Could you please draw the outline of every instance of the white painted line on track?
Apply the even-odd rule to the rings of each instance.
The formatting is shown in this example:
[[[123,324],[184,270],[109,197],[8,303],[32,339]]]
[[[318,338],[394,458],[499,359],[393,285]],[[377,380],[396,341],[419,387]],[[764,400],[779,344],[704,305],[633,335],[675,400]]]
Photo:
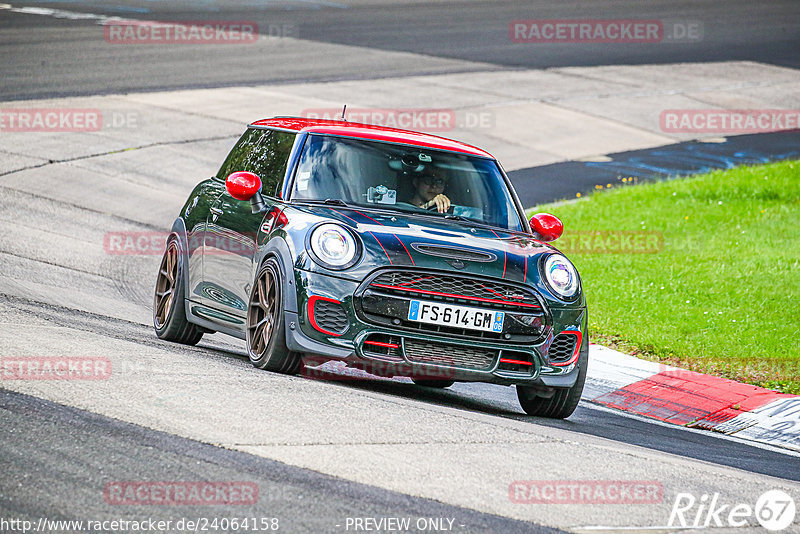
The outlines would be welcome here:
[[[660,531],[667,530],[675,531],[692,530],[702,530],[708,528],[703,526],[688,526],[684,527],[668,526],[587,526],[570,527],[578,531],[586,530],[599,532],[606,531],[612,532],[621,531],[631,531],[654,530]]]
[[[14,7],[8,4],[1,4],[0,9],[5,9],[16,13],[47,16],[61,19],[74,20],[96,20],[98,24],[102,25],[109,21],[129,20],[135,22],[146,22],[133,19],[91,13],[77,12],[51,8],[29,7]]]
[[[161,23],[160,21],[139,19],[109,15],[82,12],[78,12],[54,8],[32,7],[28,6],[20,7],[15,7],[10,4],[0,4],[0,9],[7,10],[18,13],[24,14],[48,16],[60,19],[73,20],[96,20],[98,25],[103,25],[110,21],[123,21],[137,23]],[[322,2],[315,0],[295,0],[295,1],[341,9],[347,9],[348,6],[331,2]],[[168,22],[162,22],[165,24],[172,24]]]

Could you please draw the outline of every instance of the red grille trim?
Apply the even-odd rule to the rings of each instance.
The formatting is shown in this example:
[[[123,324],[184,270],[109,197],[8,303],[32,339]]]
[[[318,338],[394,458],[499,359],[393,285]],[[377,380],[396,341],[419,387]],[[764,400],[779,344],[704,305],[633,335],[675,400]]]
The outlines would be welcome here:
[[[363,342],[366,345],[370,345],[391,348],[398,348],[401,346],[398,344],[373,341],[368,340]]]
[[[521,365],[526,365],[533,366],[532,362],[530,362],[519,360],[509,359],[505,358],[501,358],[500,361],[501,363],[505,363]]]
[[[509,305],[534,309],[541,309],[541,306],[537,305],[512,301],[476,297],[438,292],[413,288],[376,283],[372,283],[371,286],[402,291],[456,298],[460,299]]]
[[[335,303],[341,305],[341,302],[335,299],[319,296],[312,296],[308,299],[307,306],[307,310],[309,321],[314,329],[325,334],[336,337],[339,337],[343,334],[329,331],[318,325],[315,315],[315,303],[319,300]]]
[[[568,366],[574,363],[578,359],[582,342],[582,332],[577,330],[567,330],[562,332],[558,335],[565,334],[571,334],[576,336],[576,340],[575,347],[573,354],[567,361],[561,362],[551,362],[551,365],[561,367]]]

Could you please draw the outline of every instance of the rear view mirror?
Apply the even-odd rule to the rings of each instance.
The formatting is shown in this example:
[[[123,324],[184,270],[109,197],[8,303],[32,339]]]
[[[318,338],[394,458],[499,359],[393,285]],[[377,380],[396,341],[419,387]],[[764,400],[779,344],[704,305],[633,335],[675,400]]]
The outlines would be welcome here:
[[[539,213],[532,216],[530,220],[530,224],[532,232],[537,239],[546,242],[552,242],[559,238],[563,232],[563,224],[556,216],[546,213]]]
[[[245,201],[250,200],[256,193],[260,191],[262,185],[259,176],[253,173],[242,171],[230,173],[226,180],[226,188],[229,194],[235,199]]]
[[[250,172],[242,171],[239,171],[229,174],[226,180],[226,188],[228,192],[233,198],[243,201],[251,201],[252,213],[259,213],[265,209],[265,205],[260,193],[262,182],[258,175]]]

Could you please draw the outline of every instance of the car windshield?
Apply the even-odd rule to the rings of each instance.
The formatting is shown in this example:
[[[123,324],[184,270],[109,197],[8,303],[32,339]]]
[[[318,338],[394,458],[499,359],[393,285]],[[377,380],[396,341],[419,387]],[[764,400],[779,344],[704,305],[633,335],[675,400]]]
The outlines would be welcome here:
[[[444,151],[390,143],[324,135],[310,135],[305,143],[292,190],[291,199],[341,202],[351,205],[442,216],[455,216],[488,225],[518,231],[523,229],[519,215],[497,163],[491,159]],[[448,203],[450,208],[440,212]]]

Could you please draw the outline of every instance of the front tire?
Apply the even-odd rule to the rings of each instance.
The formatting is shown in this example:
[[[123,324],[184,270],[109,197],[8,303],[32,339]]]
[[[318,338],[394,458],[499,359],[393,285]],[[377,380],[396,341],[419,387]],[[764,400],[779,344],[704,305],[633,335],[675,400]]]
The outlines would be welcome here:
[[[284,313],[281,275],[277,262],[271,258],[264,262],[255,278],[248,305],[246,340],[250,361],[256,368],[287,374],[297,374],[302,366],[302,359],[300,354],[290,351],[286,344],[285,317]]]
[[[569,388],[549,388],[541,386],[516,386],[518,399],[523,410],[529,415],[551,418],[563,419],[571,415],[579,403],[584,387],[588,364],[588,336],[583,336],[584,340],[578,360],[578,374],[575,384]]]
[[[185,310],[185,285],[183,263],[181,258],[180,245],[177,237],[171,236],[168,241],[166,250],[162,259],[157,278],[154,297],[153,314],[154,327],[156,334],[160,339],[188,345],[196,345],[202,337],[204,332],[198,327],[187,320]]]

